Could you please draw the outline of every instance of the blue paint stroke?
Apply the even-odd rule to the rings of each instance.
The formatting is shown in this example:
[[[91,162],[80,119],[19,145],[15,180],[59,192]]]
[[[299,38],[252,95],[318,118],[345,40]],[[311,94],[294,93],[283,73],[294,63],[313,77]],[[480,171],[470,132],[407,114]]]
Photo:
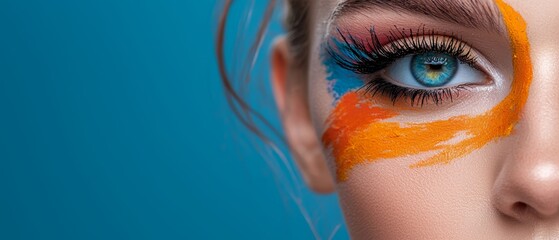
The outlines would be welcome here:
[[[328,91],[333,97],[336,102],[343,96],[349,92],[351,92],[360,88],[364,85],[364,83],[360,75],[350,70],[346,69],[342,67],[338,64],[333,56],[327,51],[323,51],[322,57],[323,63],[326,68],[328,84]],[[337,52],[334,54],[339,54],[345,58],[350,58],[355,55],[351,51],[345,44],[346,43],[341,42],[336,39],[331,39],[332,43],[337,47],[334,49],[330,49]],[[328,49],[327,43],[323,49]]]

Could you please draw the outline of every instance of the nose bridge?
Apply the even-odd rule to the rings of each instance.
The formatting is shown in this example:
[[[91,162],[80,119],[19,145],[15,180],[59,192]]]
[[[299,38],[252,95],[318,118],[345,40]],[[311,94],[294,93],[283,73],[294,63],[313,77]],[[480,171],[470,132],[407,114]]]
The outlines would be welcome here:
[[[519,1],[520,7],[524,10],[526,15],[531,17],[527,18],[528,29],[527,27],[532,66],[522,66],[532,68],[533,74],[528,100],[525,107],[521,125],[525,123],[527,132],[521,133],[526,135],[534,144],[543,148],[553,147],[555,140],[558,140],[559,130],[558,126],[559,122],[559,45],[556,43],[559,38],[559,17],[556,13],[559,2],[547,3],[549,6],[543,8],[527,1]]]
[[[559,149],[557,142],[559,142],[559,47],[555,44],[542,44],[537,46],[532,47],[533,79],[528,99],[520,122],[519,130],[520,140],[524,139],[523,145],[529,145],[525,147],[540,149],[543,154],[543,152],[552,153]]]

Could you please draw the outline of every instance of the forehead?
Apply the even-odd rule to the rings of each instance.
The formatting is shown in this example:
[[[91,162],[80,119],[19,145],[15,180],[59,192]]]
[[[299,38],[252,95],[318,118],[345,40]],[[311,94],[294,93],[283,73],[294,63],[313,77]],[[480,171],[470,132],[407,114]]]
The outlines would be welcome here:
[[[329,24],[333,22],[353,19],[364,20],[367,15],[390,12],[397,13],[401,15],[406,14],[427,17],[450,23],[456,24],[465,27],[484,29],[493,32],[504,32],[504,28],[498,8],[492,0],[328,0],[317,3],[319,21]]]
[[[388,10],[389,11],[402,12],[433,17],[449,22],[461,25],[467,27],[483,28],[492,30],[500,28],[499,24],[501,19],[498,8],[493,2],[489,2],[485,0],[463,0],[459,1],[437,0],[416,0],[412,1],[408,0],[345,0],[338,3],[332,12],[331,17],[333,19],[347,15],[364,13],[362,11]]]

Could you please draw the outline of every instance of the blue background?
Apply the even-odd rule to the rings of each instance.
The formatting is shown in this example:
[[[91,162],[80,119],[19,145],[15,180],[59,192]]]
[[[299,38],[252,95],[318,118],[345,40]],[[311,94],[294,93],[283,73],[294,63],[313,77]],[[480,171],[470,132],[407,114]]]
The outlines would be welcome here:
[[[268,151],[242,128],[227,106],[217,73],[213,43],[217,12],[216,1],[140,0],[67,0],[45,1],[20,0],[0,2],[0,239],[311,239],[315,237],[327,238],[343,222],[334,196],[317,196],[285,175],[287,167],[278,163],[275,157],[262,157]],[[266,80],[265,62],[270,41],[269,37],[264,45],[258,65],[264,75],[256,80]],[[241,35],[236,29],[254,32],[254,27],[238,28],[234,21],[227,39],[235,39]],[[272,105],[259,106],[269,118],[276,119]],[[247,7],[241,7],[233,11],[238,19],[247,15]],[[342,225],[334,239],[344,239],[348,236]],[[312,231],[299,207],[305,211],[316,232]],[[259,89],[270,92],[266,81],[260,81]],[[271,36],[281,31],[276,22],[270,32]],[[236,65],[236,53],[230,53],[228,59]],[[259,12],[263,6],[257,5],[254,12]]]

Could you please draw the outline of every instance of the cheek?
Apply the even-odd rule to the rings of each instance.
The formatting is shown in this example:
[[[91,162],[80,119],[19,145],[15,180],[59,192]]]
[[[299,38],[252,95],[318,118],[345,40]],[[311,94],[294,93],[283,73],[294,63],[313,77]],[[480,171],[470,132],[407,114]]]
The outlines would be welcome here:
[[[423,154],[423,157],[416,156],[420,160],[409,167],[421,167],[444,163],[448,163],[452,160],[463,157],[484,146],[488,143],[498,138],[510,135],[514,126],[520,115],[519,108],[514,105],[518,97],[512,95],[508,97],[488,112],[477,116],[459,115],[447,119],[428,122],[400,122],[391,120],[400,115],[398,111],[377,106],[356,92],[352,92],[343,96],[327,120],[328,129],[323,133],[322,140],[324,145],[331,149],[336,163],[337,180],[342,182],[347,180],[349,172],[356,166],[385,159],[394,159],[402,157]]]
[[[402,158],[401,161],[381,161],[375,164],[364,165],[354,169],[351,178],[338,185],[340,200],[352,237],[359,239],[380,239],[478,239],[485,232],[497,231],[488,227],[495,228],[494,222],[499,216],[491,211],[490,200],[490,185],[495,170],[499,165],[494,161],[487,160],[497,156],[502,147],[494,143],[489,146],[468,156],[467,160],[477,161],[462,161],[443,167],[436,167],[416,169],[407,169],[407,165],[414,162],[413,157]],[[499,239],[495,238],[487,237],[487,239]],[[466,236],[471,233],[471,237]]]

